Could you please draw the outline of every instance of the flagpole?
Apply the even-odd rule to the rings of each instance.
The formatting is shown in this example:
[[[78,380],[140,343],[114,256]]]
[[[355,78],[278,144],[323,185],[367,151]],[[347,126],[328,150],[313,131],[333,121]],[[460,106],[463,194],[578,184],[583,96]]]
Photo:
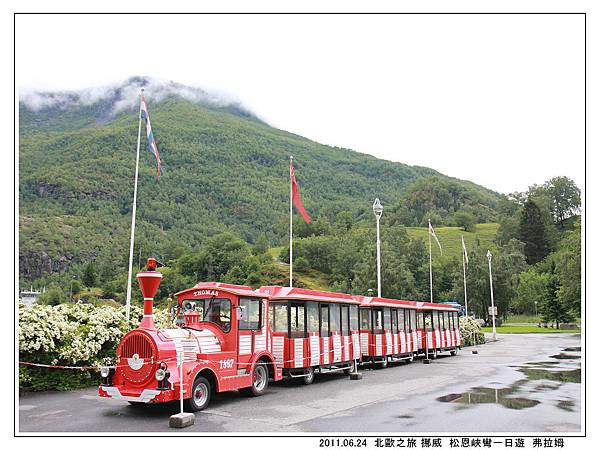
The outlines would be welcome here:
[[[465,254],[465,250],[466,248],[464,244],[464,238],[461,234],[461,238],[463,247],[462,255],[463,263],[463,270],[464,288],[465,310],[465,317],[468,317],[468,313],[467,294],[466,273]]]
[[[141,97],[140,99],[139,120],[136,159],[135,173],[134,190],[132,213],[131,232],[130,241],[129,262],[126,301],[126,320],[129,321],[131,304],[131,291],[132,269],[134,245],[136,212],[138,175],[139,161],[141,135],[141,125],[142,121],[141,114]],[[142,87],[140,96],[142,96],[144,90]]]
[[[429,227],[428,231],[429,237],[429,264],[430,292],[430,302],[433,303],[433,296],[432,275],[432,257],[431,230],[431,223],[429,219]]]
[[[290,233],[289,242],[289,250],[290,254],[289,258],[290,276],[290,288],[293,287],[293,239],[292,241],[293,233],[293,228],[292,230],[293,224],[292,218],[293,212],[293,203],[292,205],[293,200],[292,179],[292,173],[291,171],[293,156],[290,156],[290,201],[289,224]]]

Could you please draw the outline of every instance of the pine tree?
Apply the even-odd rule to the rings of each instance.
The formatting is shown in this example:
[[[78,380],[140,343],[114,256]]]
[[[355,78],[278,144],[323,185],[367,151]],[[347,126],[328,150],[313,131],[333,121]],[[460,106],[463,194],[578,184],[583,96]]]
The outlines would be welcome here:
[[[543,218],[540,209],[532,200],[528,199],[524,206],[520,221],[519,230],[519,238],[525,245],[525,253],[528,264],[532,265],[542,260],[547,255],[547,249],[545,231]]]

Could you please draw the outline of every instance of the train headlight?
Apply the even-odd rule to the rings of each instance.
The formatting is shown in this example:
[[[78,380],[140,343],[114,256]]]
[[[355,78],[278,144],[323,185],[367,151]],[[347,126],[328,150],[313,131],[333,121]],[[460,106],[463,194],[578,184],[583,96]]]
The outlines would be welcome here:
[[[156,380],[160,382],[160,381],[164,380],[166,373],[162,368],[160,368],[156,371],[155,376]]]
[[[107,378],[109,375],[110,371],[110,367],[106,366],[102,366],[100,369],[100,373],[102,378]]]

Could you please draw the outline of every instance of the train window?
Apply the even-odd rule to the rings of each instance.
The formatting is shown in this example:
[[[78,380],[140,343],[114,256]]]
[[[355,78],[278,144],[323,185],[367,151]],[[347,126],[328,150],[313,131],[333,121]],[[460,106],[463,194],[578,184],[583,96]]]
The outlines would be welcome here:
[[[358,310],[359,310],[358,306],[354,305],[350,305],[350,330],[353,331],[357,331],[359,328],[359,315]]]
[[[424,320],[425,329],[429,331],[431,331],[432,325],[432,316],[431,312],[428,312],[423,314]]]
[[[452,327],[452,321],[451,316],[454,314],[450,312],[445,312],[445,323],[446,329],[451,329]]]
[[[329,335],[329,305],[325,304],[321,304],[320,307],[320,336],[323,337],[328,337]]]
[[[289,308],[290,314],[290,332],[289,337],[296,338],[305,338],[305,307],[303,303],[291,303]]]
[[[370,319],[371,314],[371,310],[367,308],[360,308],[360,328],[363,329],[368,330],[371,328],[370,325],[371,317]]]
[[[243,309],[243,315],[244,319],[239,321],[238,329],[243,330],[260,330],[262,321],[261,318],[261,307],[262,301],[261,299],[245,298],[240,298],[239,304]]]
[[[440,329],[445,329],[445,321],[446,323],[445,316],[445,311],[439,311],[438,313],[439,319],[439,323]]]
[[[397,333],[398,331],[397,313],[397,309],[396,308],[392,308],[394,309],[391,309],[391,327],[392,333]]]
[[[391,323],[391,313],[390,308],[384,308],[384,318],[383,325],[384,329],[388,330],[391,326],[390,321]]]
[[[319,317],[318,304],[315,302],[306,302],[307,314],[307,332],[319,332]]]
[[[341,308],[341,333],[344,337],[345,336],[349,335],[349,306],[347,305],[342,305]]]
[[[433,311],[433,328],[435,329],[439,329],[440,327],[439,316],[438,311]]]
[[[417,327],[418,329],[417,318],[417,311],[415,310],[410,310],[410,329],[411,331],[416,329]]]
[[[405,329],[405,310],[401,308],[397,310],[398,316],[398,324],[400,331],[406,330]]]
[[[424,327],[424,313],[420,311],[418,311],[417,314],[417,323],[416,328],[418,328],[420,329]]]
[[[380,309],[374,309],[373,312],[373,333],[376,334],[382,334],[383,330],[383,311]]]
[[[330,332],[340,332],[340,305],[338,304],[332,303],[330,306]]]
[[[273,331],[278,332],[288,332],[288,308],[287,304],[272,304],[272,317],[273,323],[272,327]]]
[[[204,314],[204,321],[213,323],[226,332],[230,332],[231,322],[231,303],[229,299],[219,298],[211,298],[209,301]]]

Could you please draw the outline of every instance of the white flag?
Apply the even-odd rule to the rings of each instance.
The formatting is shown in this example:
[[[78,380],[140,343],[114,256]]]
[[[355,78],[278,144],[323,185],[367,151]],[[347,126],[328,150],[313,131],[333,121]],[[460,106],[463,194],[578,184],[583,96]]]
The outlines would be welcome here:
[[[430,220],[429,223],[429,232],[435,239],[440,249],[440,253],[442,253],[442,248],[440,243],[438,239],[432,226]]]
[[[462,248],[465,259],[465,260],[467,267],[469,262],[468,259],[468,255],[464,240],[464,238],[461,234],[462,246]]]

